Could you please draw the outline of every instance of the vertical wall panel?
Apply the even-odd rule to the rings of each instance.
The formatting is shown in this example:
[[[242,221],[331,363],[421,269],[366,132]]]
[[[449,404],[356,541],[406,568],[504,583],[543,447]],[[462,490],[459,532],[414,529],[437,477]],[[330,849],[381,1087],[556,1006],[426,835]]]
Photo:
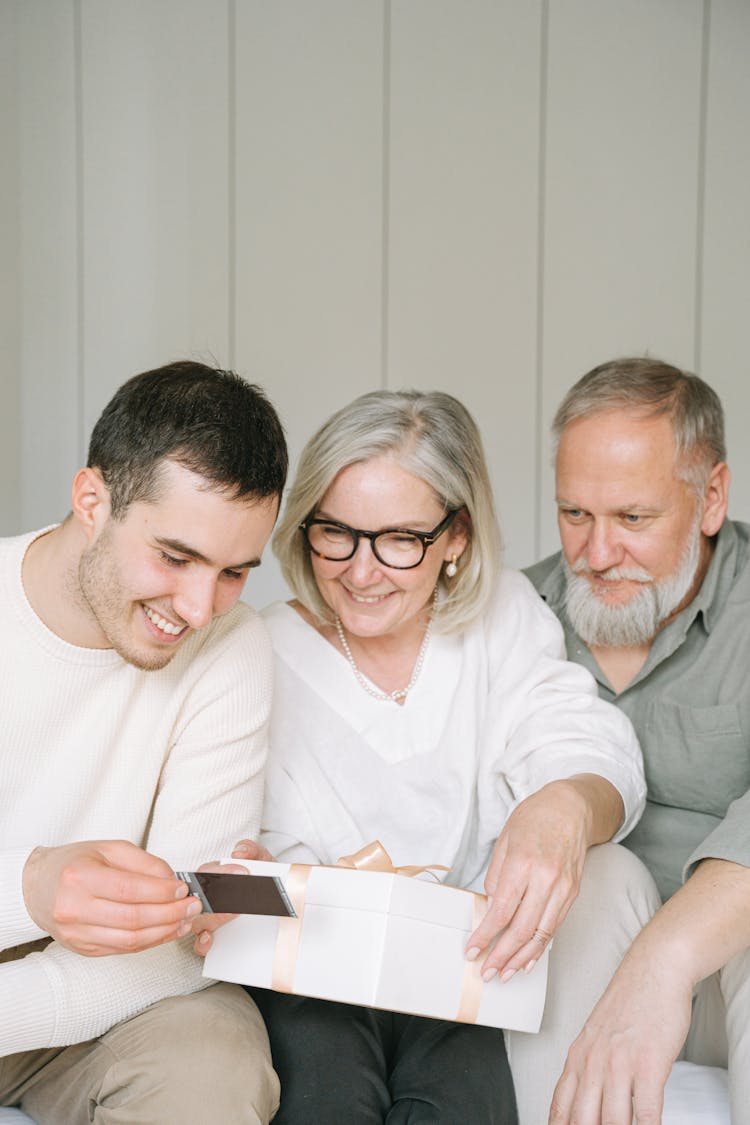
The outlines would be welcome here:
[[[388,384],[393,387],[408,386],[446,390],[460,396],[481,423],[503,525],[507,559],[518,566],[533,554],[535,475],[535,381],[539,102],[540,3],[499,3],[492,0],[413,0],[392,5],[388,243]]]
[[[702,4],[697,0],[566,0],[550,5],[545,209],[543,415],[546,427],[563,392],[588,368],[618,354],[647,352],[691,367],[693,360],[698,208]],[[542,552],[557,548],[552,479],[543,456]]]
[[[20,514],[20,429],[18,423],[20,412],[20,382],[21,348],[20,315],[20,159],[18,7],[14,0],[0,0],[0,150],[4,154],[0,166],[0,260],[3,264],[0,274],[0,535],[14,534],[18,529]]]
[[[78,384],[79,366],[78,329],[78,275],[76,131],[75,10],[73,1],[35,0],[19,5],[19,31],[21,238],[21,411],[22,475],[20,486],[22,528],[39,526],[63,517],[69,508],[70,484],[81,454]]]
[[[134,372],[183,356],[228,360],[228,5],[204,0],[128,0],[82,0],[83,181],[84,203],[84,419],[87,432],[113,389]]]
[[[383,90],[383,5],[372,0],[278,0],[240,0],[237,6],[237,144],[236,319],[238,368],[266,386],[285,420],[293,456],[325,417],[356,395],[381,384],[382,123]],[[259,604],[285,592],[269,552],[261,571],[252,576],[248,597]]]
[[[731,514],[750,521],[750,450],[747,439],[747,428],[750,415],[750,351],[747,340],[747,325],[750,306],[750,208],[748,190],[750,179],[750,5],[744,0],[711,0],[706,129],[705,209],[701,303],[702,308],[700,371],[722,397],[727,413],[727,434],[729,461],[733,474]]]
[[[720,391],[727,407],[736,514],[750,509],[750,468],[743,429],[750,394],[744,337],[750,286],[750,234],[747,202],[750,15],[744,0],[169,0],[0,0],[2,44],[2,343],[0,397],[0,521],[7,532],[59,517],[95,415],[116,385],[131,372],[189,352],[231,362],[266,386],[287,422],[293,453],[326,414],[359,392],[381,384],[443,387],[465,398],[485,432],[512,564],[535,556],[535,517],[545,552],[557,545],[545,428],[565,388],[588,366],[616,353],[649,351],[699,368]],[[251,600],[283,593],[274,568]],[[542,414],[545,447],[535,460],[536,417]],[[11,479],[20,456],[21,482]]]

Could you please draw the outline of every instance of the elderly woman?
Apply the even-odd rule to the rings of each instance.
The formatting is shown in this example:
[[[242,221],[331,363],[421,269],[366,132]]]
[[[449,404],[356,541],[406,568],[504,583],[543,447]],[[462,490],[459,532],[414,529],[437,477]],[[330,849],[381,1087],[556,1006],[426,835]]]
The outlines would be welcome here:
[[[306,446],[273,544],[295,599],[264,611],[275,651],[276,679],[262,844],[281,861],[330,864],[377,838],[397,864],[446,865],[449,883],[489,894],[487,915],[467,944],[466,957],[475,958],[500,934],[483,967],[484,979],[530,970],[559,927],[579,890],[588,847],[627,834],[641,813],[645,793],[640,752],[628,721],[617,709],[599,701],[587,671],[565,661],[561,627],[521,574],[501,569],[499,534],[480,434],[468,411],[450,394],[382,391],[364,395],[332,416]],[[517,1116],[502,1034],[492,1029],[414,1017],[252,989],[267,1024],[283,1092],[278,1122],[514,1122]]]

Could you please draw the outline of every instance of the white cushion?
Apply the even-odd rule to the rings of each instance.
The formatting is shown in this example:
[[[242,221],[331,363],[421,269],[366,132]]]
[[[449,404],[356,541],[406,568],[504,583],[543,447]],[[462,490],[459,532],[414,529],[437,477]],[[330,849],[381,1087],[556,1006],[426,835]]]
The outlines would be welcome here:
[[[727,1071],[722,1068],[699,1065],[687,1062],[675,1062],[665,1090],[662,1125],[730,1125],[730,1115]]]
[[[686,1062],[676,1062],[673,1067],[665,1091],[662,1125],[730,1125],[730,1121],[727,1071],[721,1068],[704,1066]],[[0,1107],[0,1125],[35,1125],[32,1119],[20,1110]]]

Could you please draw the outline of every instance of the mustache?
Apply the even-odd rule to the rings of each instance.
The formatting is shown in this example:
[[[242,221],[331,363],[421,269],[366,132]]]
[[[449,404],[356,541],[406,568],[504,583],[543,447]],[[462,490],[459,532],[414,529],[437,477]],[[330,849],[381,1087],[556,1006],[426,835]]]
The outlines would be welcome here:
[[[572,572],[578,575],[601,578],[607,581],[614,581],[625,580],[639,582],[644,584],[653,582],[653,577],[645,569],[638,567],[614,567],[603,570],[596,570],[588,565],[583,558],[578,558],[571,567]]]

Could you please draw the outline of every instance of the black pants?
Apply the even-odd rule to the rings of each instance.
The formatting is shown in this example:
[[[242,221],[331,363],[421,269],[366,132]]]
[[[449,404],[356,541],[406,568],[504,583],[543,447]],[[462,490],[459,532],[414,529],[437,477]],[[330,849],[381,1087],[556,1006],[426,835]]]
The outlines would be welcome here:
[[[442,1125],[517,1125],[515,1097],[501,1030],[468,1025],[283,994],[257,988],[247,988],[263,1015],[268,1029],[274,1066],[281,1081],[281,1105],[273,1125],[413,1125],[438,1122]]]

